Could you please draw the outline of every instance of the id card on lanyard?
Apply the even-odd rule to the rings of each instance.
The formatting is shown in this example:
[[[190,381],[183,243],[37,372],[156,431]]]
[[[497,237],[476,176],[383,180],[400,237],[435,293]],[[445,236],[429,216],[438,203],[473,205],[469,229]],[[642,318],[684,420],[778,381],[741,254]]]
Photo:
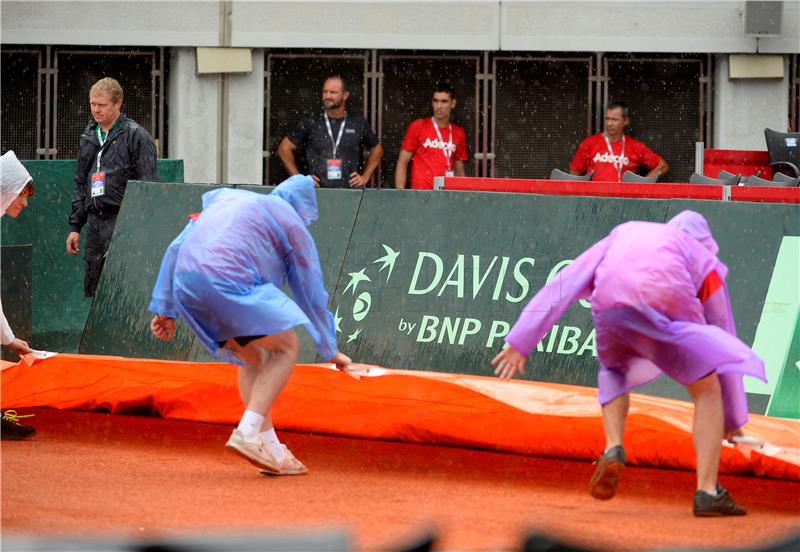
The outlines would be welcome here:
[[[433,116],[431,119],[438,141],[446,160],[446,171],[445,176],[454,176],[454,172],[451,164],[451,160],[453,152],[453,134],[452,125],[448,122],[449,138],[447,143],[445,146],[440,130]],[[445,148],[441,148],[443,144]]]
[[[328,135],[332,144],[332,159],[328,159],[326,163],[327,173],[327,180],[341,180],[343,177],[343,171],[342,160],[337,159],[337,153],[344,131],[346,123],[346,115],[342,122],[335,140],[334,139],[331,125],[327,112],[324,114]]]
[[[103,147],[107,140],[111,130],[103,137],[100,125],[98,124],[96,131],[97,138],[100,145],[100,149],[97,154],[96,161],[96,170],[91,176],[91,187],[90,196],[93,198],[103,196],[105,191],[105,172],[100,170]]]
[[[618,182],[621,182],[622,178],[623,165],[625,157],[625,136],[626,135],[622,134],[622,149],[621,153],[619,157],[619,162],[617,163],[608,135],[604,132],[603,134],[606,144],[609,155],[611,157],[613,166],[617,172]]]

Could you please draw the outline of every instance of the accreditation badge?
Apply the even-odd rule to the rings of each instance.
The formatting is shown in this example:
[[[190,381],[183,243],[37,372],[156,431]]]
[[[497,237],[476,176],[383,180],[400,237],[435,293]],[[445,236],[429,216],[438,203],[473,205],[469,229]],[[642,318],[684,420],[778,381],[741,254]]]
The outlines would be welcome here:
[[[342,160],[338,159],[328,159],[327,162],[327,180],[342,180]]]
[[[451,177],[455,176],[455,175],[454,171],[448,170],[445,174],[446,177]]]
[[[96,172],[91,175],[91,197],[98,197],[104,195],[105,173],[103,172]]]

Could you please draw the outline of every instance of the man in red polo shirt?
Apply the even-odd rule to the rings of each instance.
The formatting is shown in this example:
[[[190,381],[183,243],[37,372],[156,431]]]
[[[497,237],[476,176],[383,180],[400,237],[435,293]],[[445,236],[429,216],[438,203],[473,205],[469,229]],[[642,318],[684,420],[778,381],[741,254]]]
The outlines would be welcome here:
[[[658,175],[662,177],[668,172],[668,164],[658,155],[642,143],[624,134],[624,130],[630,122],[627,104],[620,102],[609,102],[605,112],[605,130],[587,138],[580,144],[570,164],[570,175],[582,175],[594,170],[592,181],[620,182],[625,171],[635,172],[642,165],[648,169],[646,176],[651,177]]]
[[[410,185],[415,189],[433,189],[433,179],[437,176],[464,176],[464,162],[467,158],[466,137],[464,130],[450,121],[451,113],[456,106],[456,100],[452,88],[446,84],[440,84],[435,88],[432,98],[433,117],[417,119],[408,126],[397,162],[395,173],[395,188],[405,188],[407,183],[408,165],[412,160]]]

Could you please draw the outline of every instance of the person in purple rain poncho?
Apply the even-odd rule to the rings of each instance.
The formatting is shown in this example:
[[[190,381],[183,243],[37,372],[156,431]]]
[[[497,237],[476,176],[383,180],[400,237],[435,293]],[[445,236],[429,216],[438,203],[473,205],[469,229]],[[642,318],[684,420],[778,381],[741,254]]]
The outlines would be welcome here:
[[[717,257],[718,247],[702,215],[686,210],[664,224],[634,221],[618,225],[607,237],[590,247],[532,298],[505,339],[508,346],[492,360],[497,375],[505,379],[524,372],[525,360],[539,341],[575,300],[589,299],[596,332],[597,354],[600,367],[598,378],[598,397],[602,407],[606,444],[590,483],[591,494],[600,500],[614,497],[619,476],[626,462],[622,442],[631,389],[654,380],[663,373],[687,387],[695,406],[693,431],[697,471],[697,489],[694,496],[694,515],[699,516],[742,515],[746,513],[717,481],[722,437],[732,438],[748,420],[747,402],[742,379],[745,374],[766,381],[763,362],[737,337],[725,279],[728,269]]]
[[[283,182],[270,195],[225,188],[203,193],[203,212],[193,218],[166,251],[148,309],[156,314],[150,325],[153,336],[168,341],[174,334],[176,317],[181,316],[203,345],[216,358],[239,365],[239,390],[246,409],[237,428],[233,430],[226,447],[261,469],[263,474],[292,475],[307,473],[307,469],[277,438],[270,415],[271,407],[288,380],[299,353],[298,339],[293,328],[301,324],[308,330],[321,357],[334,363],[343,371],[351,360],[337,350],[334,319],[327,307],[328,299],[315,244],[306,226],[318,218],[314,182],[309,176],[296,175]],[[293,299],[280,290],[287,280],[292,291]]]

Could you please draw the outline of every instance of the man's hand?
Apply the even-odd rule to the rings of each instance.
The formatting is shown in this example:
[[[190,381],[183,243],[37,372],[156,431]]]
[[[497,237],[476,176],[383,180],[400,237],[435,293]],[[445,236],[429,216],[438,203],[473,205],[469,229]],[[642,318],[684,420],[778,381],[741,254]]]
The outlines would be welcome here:
[[[77,232],[70,232],[67,237],[66,242],[66,247],[67,253],[74,256],[78,254],[80,249],[80,234]]]
[[[504,350],[492,359],[491,364],[496,367],[494,374],[503,379],[510,379],[517,373],[524,374],[524,370],[526,359],[511,346],[507,346]]]
[[[318,176],[314,175],[310,175],[312,179],[314,182],[315,187],[318,188],[320,187],[320,180]]]
[[[745,434],[741,428],[737,428],[735,429],[731,429],[727,430],[725,436],[725,440],[730,443],[734,443],[734,437],[743,437]]]
[[[338,370],[345,372],[349,366],[353,362],[350,358],[337,350],[335,356],[329,361],[335,364]]]
[[[174,335],[176,326],[175,319],[161,315],[155,315],[150,324],[150,329],[153,336],[158,339],[165,341],[170,341]]]
[[[21,356],[32,352],[32,350],[26,341],[16,338],[12,342],[5,346],[13,350]]]
[[[349,176],[349,183],[351,188],[363,188],[367,184],[369,180],[360,174],[356,172],[352,172]]]

